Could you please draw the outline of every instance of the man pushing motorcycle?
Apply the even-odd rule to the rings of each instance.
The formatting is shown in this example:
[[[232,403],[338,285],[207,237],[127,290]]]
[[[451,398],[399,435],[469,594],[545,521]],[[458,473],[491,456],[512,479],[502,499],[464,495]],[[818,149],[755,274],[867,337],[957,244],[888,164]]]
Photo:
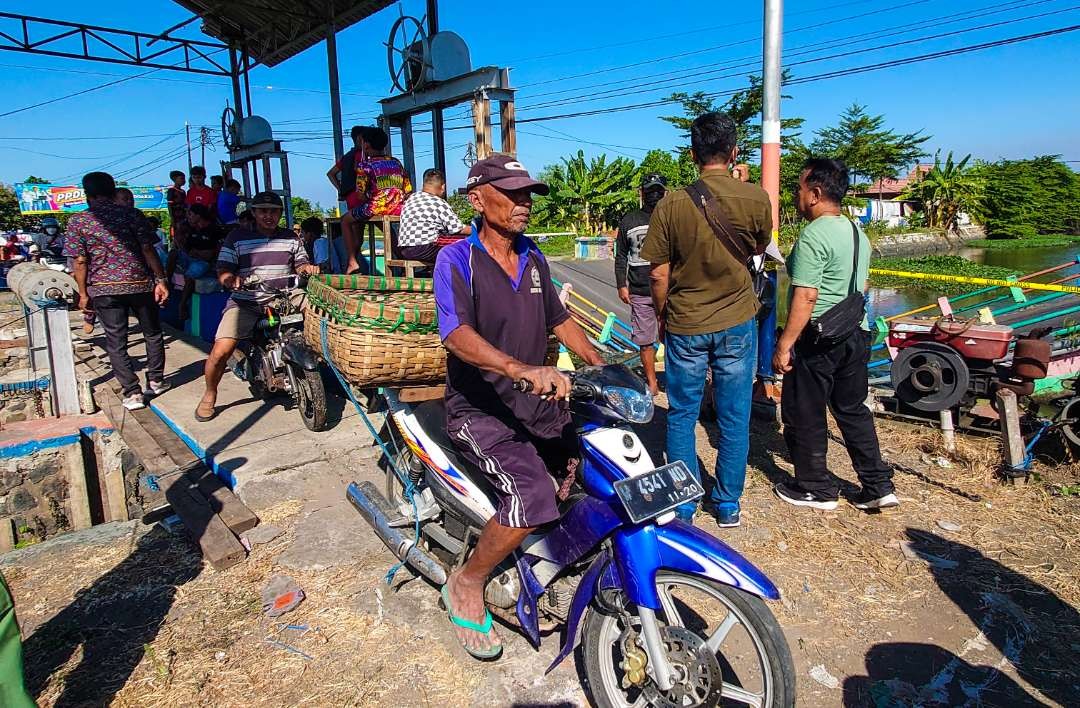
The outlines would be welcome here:
[[[559,519],[555,487],[549,470],[562,468],[577,455],[577,441],[569,413],[557,401],[569,397],[570,379],[553,367],[544,366],[549,331],[590,366],[603,364],[601,357],[560,301],[544,256],[524,233],[529,221],[533,193],[548,194],[548,186],[535,180],[514,157],[498,155],[477,162],[470,170],[467,185],[469,202],[482,219],[469,237],[440,251],[434,275],[440,334],[448,353],[446,397],[447,431],[465,458],[484,470],[498,497],[497,514],[486,524],[468,561],[451,575],[441,594],[460,642],[474,658],[497,658],[502,648],[484,604],[484,588],[489,576],[536,527]],[[533,393],[517,391],[514,383],[526,380]]]

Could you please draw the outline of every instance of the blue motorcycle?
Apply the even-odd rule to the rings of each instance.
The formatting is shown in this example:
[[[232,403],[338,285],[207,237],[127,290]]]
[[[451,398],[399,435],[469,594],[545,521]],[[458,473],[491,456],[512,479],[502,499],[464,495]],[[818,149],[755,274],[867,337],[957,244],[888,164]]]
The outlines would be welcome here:
[[[795,705],[795,672],[784,634],[764,600],[779,600],[778,588],[757,568],[718,538],[675,518],[674,508],[703,496],[703,488],[681,461],[657,467],[630,425],[650,422],[654,406],[643,381],[622,365],[589,368],[572,375],[570,407],[580,434],[581,462],[558,521],[537,530],[488,582],[484,597],[492,614],[518,629],[538,648],[541,634],[565,627],[563,646],[548,671],[557,666],[581,644],[584,672],[582,683],[596,705],[676,707],[734,705],[780,708]],[[437,586],[466,558],[485,523],[494,513],[494,495],[485,474],[459,457],[447,435],[444,402],[408,403],[387,391],[388,418],[404,443],[381,491],[370,482],[349,485],[348,497],[388,547],[402,560]]]

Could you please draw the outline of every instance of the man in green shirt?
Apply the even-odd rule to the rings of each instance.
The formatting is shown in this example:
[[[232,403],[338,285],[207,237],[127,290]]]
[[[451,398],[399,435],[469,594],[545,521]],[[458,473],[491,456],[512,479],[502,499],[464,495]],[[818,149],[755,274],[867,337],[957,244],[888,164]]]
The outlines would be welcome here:
[[[815,343],[807,331],[808,324],[850,295],[853,281],[858,291],[864,291],[869,269],[870,245],[862,231],[841,212],[841,202],[849,187],[848,170],[842,161],[814,157],[805,163],[799,182],[798,210],[810,222],[802,231],[787,262],[791,283],[790,306],[786,326],[776,345],[773,361],[774,370],[784,375],[781,402],[784,435],[795,469],[795,481],[776,484],[774,491],[780,499],[794,505],[829,510],[838,506],[839,480],[829,472],[827,464],[828,432],[826,408],[831,410],[843,436],[851,461],[863,488],[850,502],[858,508],[866,510],[898,506],[890,465],[883,461],[871,411],[864,405],[868,390],[867,367],[870,339],[865,320],[842,340],[832,344]]]
[[[695,432],[708,368],[712,371],[719,434],[715,472],[716,482],[709,496],[720,527],[738,526],[749,444],[749,422],[756,360],[756,314],[759,307],[746,263],[737,259],[718,237],[687,190],[670,191],[654,209],[640,257],[651,264],[651,289],[665,343],[665,373],[669,410],[667,418],[667,462],[683,461],[692,473],[699,477]],[[708,113],[696,118],[691,127],[691,154],[700,171],[702,181],[735,231],[730,238],[739,240],[745,253],[763,253],[773,233],[769,196],[759,186],[734,179],[730,171],[738,155],[735,123],[726,114]],[[696,510],[694,503],[678,508],[679,517],[690,520]]]
[[[7,708],[32,708],[36,705],[25,689],[23,670],[22,649],[19,629],[11,596],[2,574],[0,574],[0,706]]]

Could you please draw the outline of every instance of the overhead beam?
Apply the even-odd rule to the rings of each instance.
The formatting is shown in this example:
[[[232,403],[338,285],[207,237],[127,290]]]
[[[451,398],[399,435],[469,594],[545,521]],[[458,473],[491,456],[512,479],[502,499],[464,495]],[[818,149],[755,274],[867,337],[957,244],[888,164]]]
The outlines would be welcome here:
[[[428,88],[380,100],[383,110],[383,114],[392,124],[397,125],[399,118],[421,112],[431,111],[434,107],[445,107],[472,100],[477,92],[484,92],[489,100],[514,101],[514,91],[509,85],[508,72],[497,67],[484,67]]]
[[[68,22],[44,18],[0,12],[0,49],[41,55],[80,59],[190,73],[218,76],[231,76],[226,61],[219,61],[213,56],[228,50],[227,45],[213,42],[165,37],[155,34]],[[169,56],[178,60],[167,64],[163,58]]]

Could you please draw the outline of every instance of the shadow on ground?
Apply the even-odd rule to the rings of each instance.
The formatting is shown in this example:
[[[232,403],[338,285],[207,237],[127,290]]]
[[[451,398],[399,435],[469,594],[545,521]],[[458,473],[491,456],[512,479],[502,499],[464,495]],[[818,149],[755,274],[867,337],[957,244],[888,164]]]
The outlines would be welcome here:
[[[100,706],[109,704],[143,658],[146,645],[154,640],[173,603],[177,588],[196,577],[202,566],[200,555],[187,542],[157,527],[141,537],[132,553],[114,568],[96,580],[90,587],[80,591],[73,602],[51,619],[39,626],[23,644],[28,688],[33,696],[40,696],[51,676],[60,673],[62,689],[54,704],[58,707],[82,705]],[[63,667],[77,655],[79,663],[69,670]]]
[[[1062,705],[1072,705],[1080,679],[1076,658],[1080,628],[1080,613],[1049,589],[968,546],[925,531],[909,528],[906,533],[915,551],[931,561],[928,565],[937,584],[950,600],[969,617],[980,633],[961,648],[959,656],[939,646],[917,643],[883,643],[873,646],[866,655],[867,675],[848,679],[844,686],[844,706],[886,708],[915,705],[958,705],[1045,706],[1002,670],[1010,665],[1021,678],[1048,698]],[[992,645],[997,653],[984,656],[996,664],[974,664],[971,660]]]

